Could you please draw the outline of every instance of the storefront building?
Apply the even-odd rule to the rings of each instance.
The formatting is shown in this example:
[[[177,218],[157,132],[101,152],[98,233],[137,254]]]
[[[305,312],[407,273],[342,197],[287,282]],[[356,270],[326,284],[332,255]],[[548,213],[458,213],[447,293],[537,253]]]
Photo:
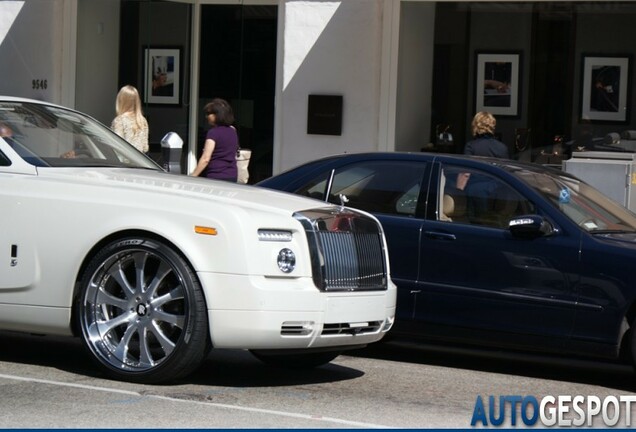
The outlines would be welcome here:
[[[159,154],[159,141],[170,130],[184,138],[184,172],[194,165],[206,128],[201,108],[215,96],[228,99],[236,110],[241,145],[255,151],[251,166],[252,182],[312,159],[341,152],[382,151],[426,151],[461,153],[470,135],[470,120],[477,110],[493,111],[498,120],[497,131],[516,159],[558,165],[573,150],[589,149],[611,137],[635,129],[633,79],[636,2],[505,2],[361,0],[7,0],[0,2],[0,90],[2,94],[43,99],[82,110],[109,125],[114,113],[114,100],[119,86],[133,84],[142,92],[154,155]],[[153,90],[153,77],[158,71],[164,81],[160,89]]]

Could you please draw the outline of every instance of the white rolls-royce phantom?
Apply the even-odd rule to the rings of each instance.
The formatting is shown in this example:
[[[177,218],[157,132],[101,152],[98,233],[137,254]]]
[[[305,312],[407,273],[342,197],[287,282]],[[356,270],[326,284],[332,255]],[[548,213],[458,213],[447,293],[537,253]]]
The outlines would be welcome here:
[[[185,376],[200,365],[211,348],[247,349],[266,363],[294,367],[313,367],[329,362],[344,350],[379,341],[392,326],[396,303],[395,285],[391,282],[385,239],[379,221],[365,212],[255,187],[168,173],[105,126],[82,113],[43,102],[5,97],[0,99],[0,330],[80,337],[92,357],[111,378],[148,383],[163,382]]]

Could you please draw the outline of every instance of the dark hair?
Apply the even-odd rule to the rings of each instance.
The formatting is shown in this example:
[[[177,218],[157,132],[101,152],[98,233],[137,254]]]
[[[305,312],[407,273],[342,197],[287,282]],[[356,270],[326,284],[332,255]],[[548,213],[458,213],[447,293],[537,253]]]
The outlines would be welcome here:
[[[228,126],[232,125],[235,121],[233,111],[231,107],[228,102],[220,98],[216,98],[204,106],[204,111],[206,115],[213,114],[215,115],[215,125]]]

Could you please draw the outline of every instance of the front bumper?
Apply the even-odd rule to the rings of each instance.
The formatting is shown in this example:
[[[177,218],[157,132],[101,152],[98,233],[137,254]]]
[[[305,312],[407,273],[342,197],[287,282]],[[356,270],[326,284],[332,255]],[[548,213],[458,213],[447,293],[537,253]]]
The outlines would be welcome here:
[[[368,344],[380,340],[392,326],[395,314],[396,296],[395,285],[390,282],[387,290],[354,292],[321,292],[315,286],[311,278],[268,278],[257,276],[199,273],[207,303],[211,341],[215,348],[250,349],[275,349],[334,348]]]

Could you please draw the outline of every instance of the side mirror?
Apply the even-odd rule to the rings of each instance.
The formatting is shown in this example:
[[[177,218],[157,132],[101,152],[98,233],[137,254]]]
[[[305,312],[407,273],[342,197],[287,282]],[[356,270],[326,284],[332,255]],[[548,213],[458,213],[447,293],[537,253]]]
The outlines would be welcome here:
[[[530,239],[547,236],[554,234],[555,230],[551,223],[544,218],[538,215],[522,215],[514,218],[510,220],[508,225],[510,231],[514,237],[521,238]]]

